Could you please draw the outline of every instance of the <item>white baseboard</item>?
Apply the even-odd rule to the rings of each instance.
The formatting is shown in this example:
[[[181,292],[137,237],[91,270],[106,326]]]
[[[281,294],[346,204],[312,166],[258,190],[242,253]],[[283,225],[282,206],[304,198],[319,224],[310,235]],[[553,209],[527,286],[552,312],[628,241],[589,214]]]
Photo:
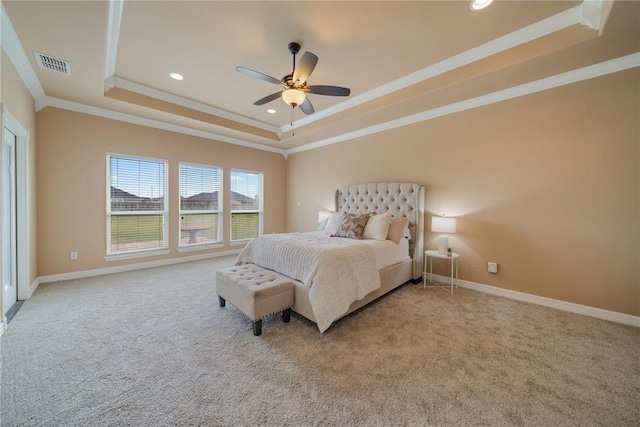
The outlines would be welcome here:
[[[552,308],[636,327],[640,327],[640,317],[554,299],[534,295],[459,279],[457,282],[458,286],[502,297]],[[38,277],[30,287],[30,295],[33,295],[39,284],[59,281],[76,279],[156,267],[238,254],[241,249],[162,260],[89,270]],[[450,277],[434,274],[434,280],[445,283],[449,283]],[[0,337],[4,331],[4,324],[0,324]]]
[[[39,277],[35,279],[29,287],[29,291],[28,298],[30,298],[34,293],[38,286],[40,282],[40,278]]]
[[[232,255],[237,255],[241,250],[241,248],[233,250],[195,255],[191,256],[131,264],[97,269],[74,272],[37,277],[36,283],[45,283],[77,279],[117,273],[136,270],[169,265]]]
[[[482,292],[515,300],[534,304],[592,317],[617,323],[624,324],[629,326],[640,327],[640,317],[597,308],[563,301],[534,295],[511,290],[458,279],[458,286]],[[444,283],[449,283],[451,279],[447,276],[433,274],[434,280]]]

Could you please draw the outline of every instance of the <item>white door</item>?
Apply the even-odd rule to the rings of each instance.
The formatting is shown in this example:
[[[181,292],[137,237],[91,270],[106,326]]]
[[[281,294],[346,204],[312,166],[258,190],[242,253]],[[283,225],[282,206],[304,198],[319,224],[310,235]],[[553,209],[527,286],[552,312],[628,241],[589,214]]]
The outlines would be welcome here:
[[[15,168],[16,158],[16,145],[17,139],[15,135],[4,127],[2,142],[2,165],[1,169],[2,177],[2,263],[2,289],[3,313],[6,314],[9,309],[17,302],[17,257],[16,236],[17,232],[16,221],[16,172]]]

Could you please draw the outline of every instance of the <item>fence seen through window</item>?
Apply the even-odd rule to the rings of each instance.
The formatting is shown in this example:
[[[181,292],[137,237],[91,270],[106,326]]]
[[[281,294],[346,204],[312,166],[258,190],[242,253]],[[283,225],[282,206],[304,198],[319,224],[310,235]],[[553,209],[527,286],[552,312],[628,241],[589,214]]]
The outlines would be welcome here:
[[[107,233],[108,237],[107,254],[112,254],[134,251],[167,248],[166,228],[168,209],[165,197],[166,189],[166,161],[140,158],[132,158],[109,155],[107,159],[107,164],[109,181],[107,211]]]
[[[232,170],[231,173],[231,241],[247,240],[262,234],[263,196],[263,174],[256,172],[251,172],[239,170]]]
[[[214,167],[181,163],[179,168],[180,210],[180,233],[179,246],[217,243],[221,241],[220,230],[222,206],[222,199],[220,190],[222,186],[222,169]]]
[[[208,244],[222,243],[223,205],[223,171],[220,167],[179,163],[179,231],[168,230],[169,201],[166,196],[168,163],[164,160],[108,155],[107,160],[108,175],[107,232],[108,239],[107,255],[157,249],[168,249],[168,235],[178,236],[180,247]],[[230,233],[231,241],[247,240],[262,234],[263,208],[263,173],[233,169],[230,174],[230,207]]]

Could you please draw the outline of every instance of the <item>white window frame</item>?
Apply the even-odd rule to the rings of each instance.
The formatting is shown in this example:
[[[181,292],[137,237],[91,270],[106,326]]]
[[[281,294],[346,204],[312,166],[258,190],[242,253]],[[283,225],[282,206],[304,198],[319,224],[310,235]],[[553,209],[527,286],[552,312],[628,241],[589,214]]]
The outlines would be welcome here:
[[[107,153],[106,160],[106,252],[105,261],[111,261],[169,254],[168,240],[169,184],[169,179],[168,160],[164,159],[126,154],[112,153]],[[112,157],[128,159],[149,161],[162,163],[163,167],[164,185],[163,193],[164,197],[163,210],[159,211],[128,211],[124,212],[120,211],[111,212],[111,169],[110,171]],[[111,215],[162,215],[163,223],[163,237],[162,246],[158,248],[148,249],[137,249],[126,251],[111,252]]]
[[[229,232],[229,236],[231,244],[243,244],[249,241],[251,238],[233,239],[233,215],[236,213],[259,213],[258,228],[258,236],[263,235],[263,220],[264,212],[263,214],[264,198],[264,173],[260,171],[247,170],[243,169],[232,168],[230,172],[230,180],[229,190],[230,200],[231,202],[232,180],[233,172],[238,173],[257,174],[261,177],[260,181],[258,210],[233,210],[230,202]]]
[[[183,252],[191,250],[200,250],[204,248],[217,247],[223,246],[222,234],[223,226],[223,216],[224,212],[223,195],[224,184],[223,177],[223,168],[219,166],[200,164],[188,162],[179,162],[178,171],[178,204],[179,218],[184,214],[201,214],[214,213],[218,215],[217,236],[215,242],[201,243],[191,243],[183,244],[181,241],[181,219],[178,220],[178,247],[179,252]],[[218,175],[218,211],[208,210],[181,210],[180,190],[182,182],[181,181],[182,177],[180,168],[182,165],[186,166],[203,168],[216,170]]]

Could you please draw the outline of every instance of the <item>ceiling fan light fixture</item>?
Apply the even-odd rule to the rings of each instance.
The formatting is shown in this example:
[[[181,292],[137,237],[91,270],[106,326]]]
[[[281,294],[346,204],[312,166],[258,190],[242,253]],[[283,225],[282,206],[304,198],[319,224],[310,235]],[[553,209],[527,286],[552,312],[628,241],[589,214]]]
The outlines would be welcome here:
[[[493,1],[494,0],[474,0],[470,5],[470,9],[473,11],[477,11],[485,8],[490,5]]]
[[[304,92],[296,89],[287,89],[282,92],[282,97],[285,103],[289,105],[298,106],[302,104],[306,100],[306,96]]]

